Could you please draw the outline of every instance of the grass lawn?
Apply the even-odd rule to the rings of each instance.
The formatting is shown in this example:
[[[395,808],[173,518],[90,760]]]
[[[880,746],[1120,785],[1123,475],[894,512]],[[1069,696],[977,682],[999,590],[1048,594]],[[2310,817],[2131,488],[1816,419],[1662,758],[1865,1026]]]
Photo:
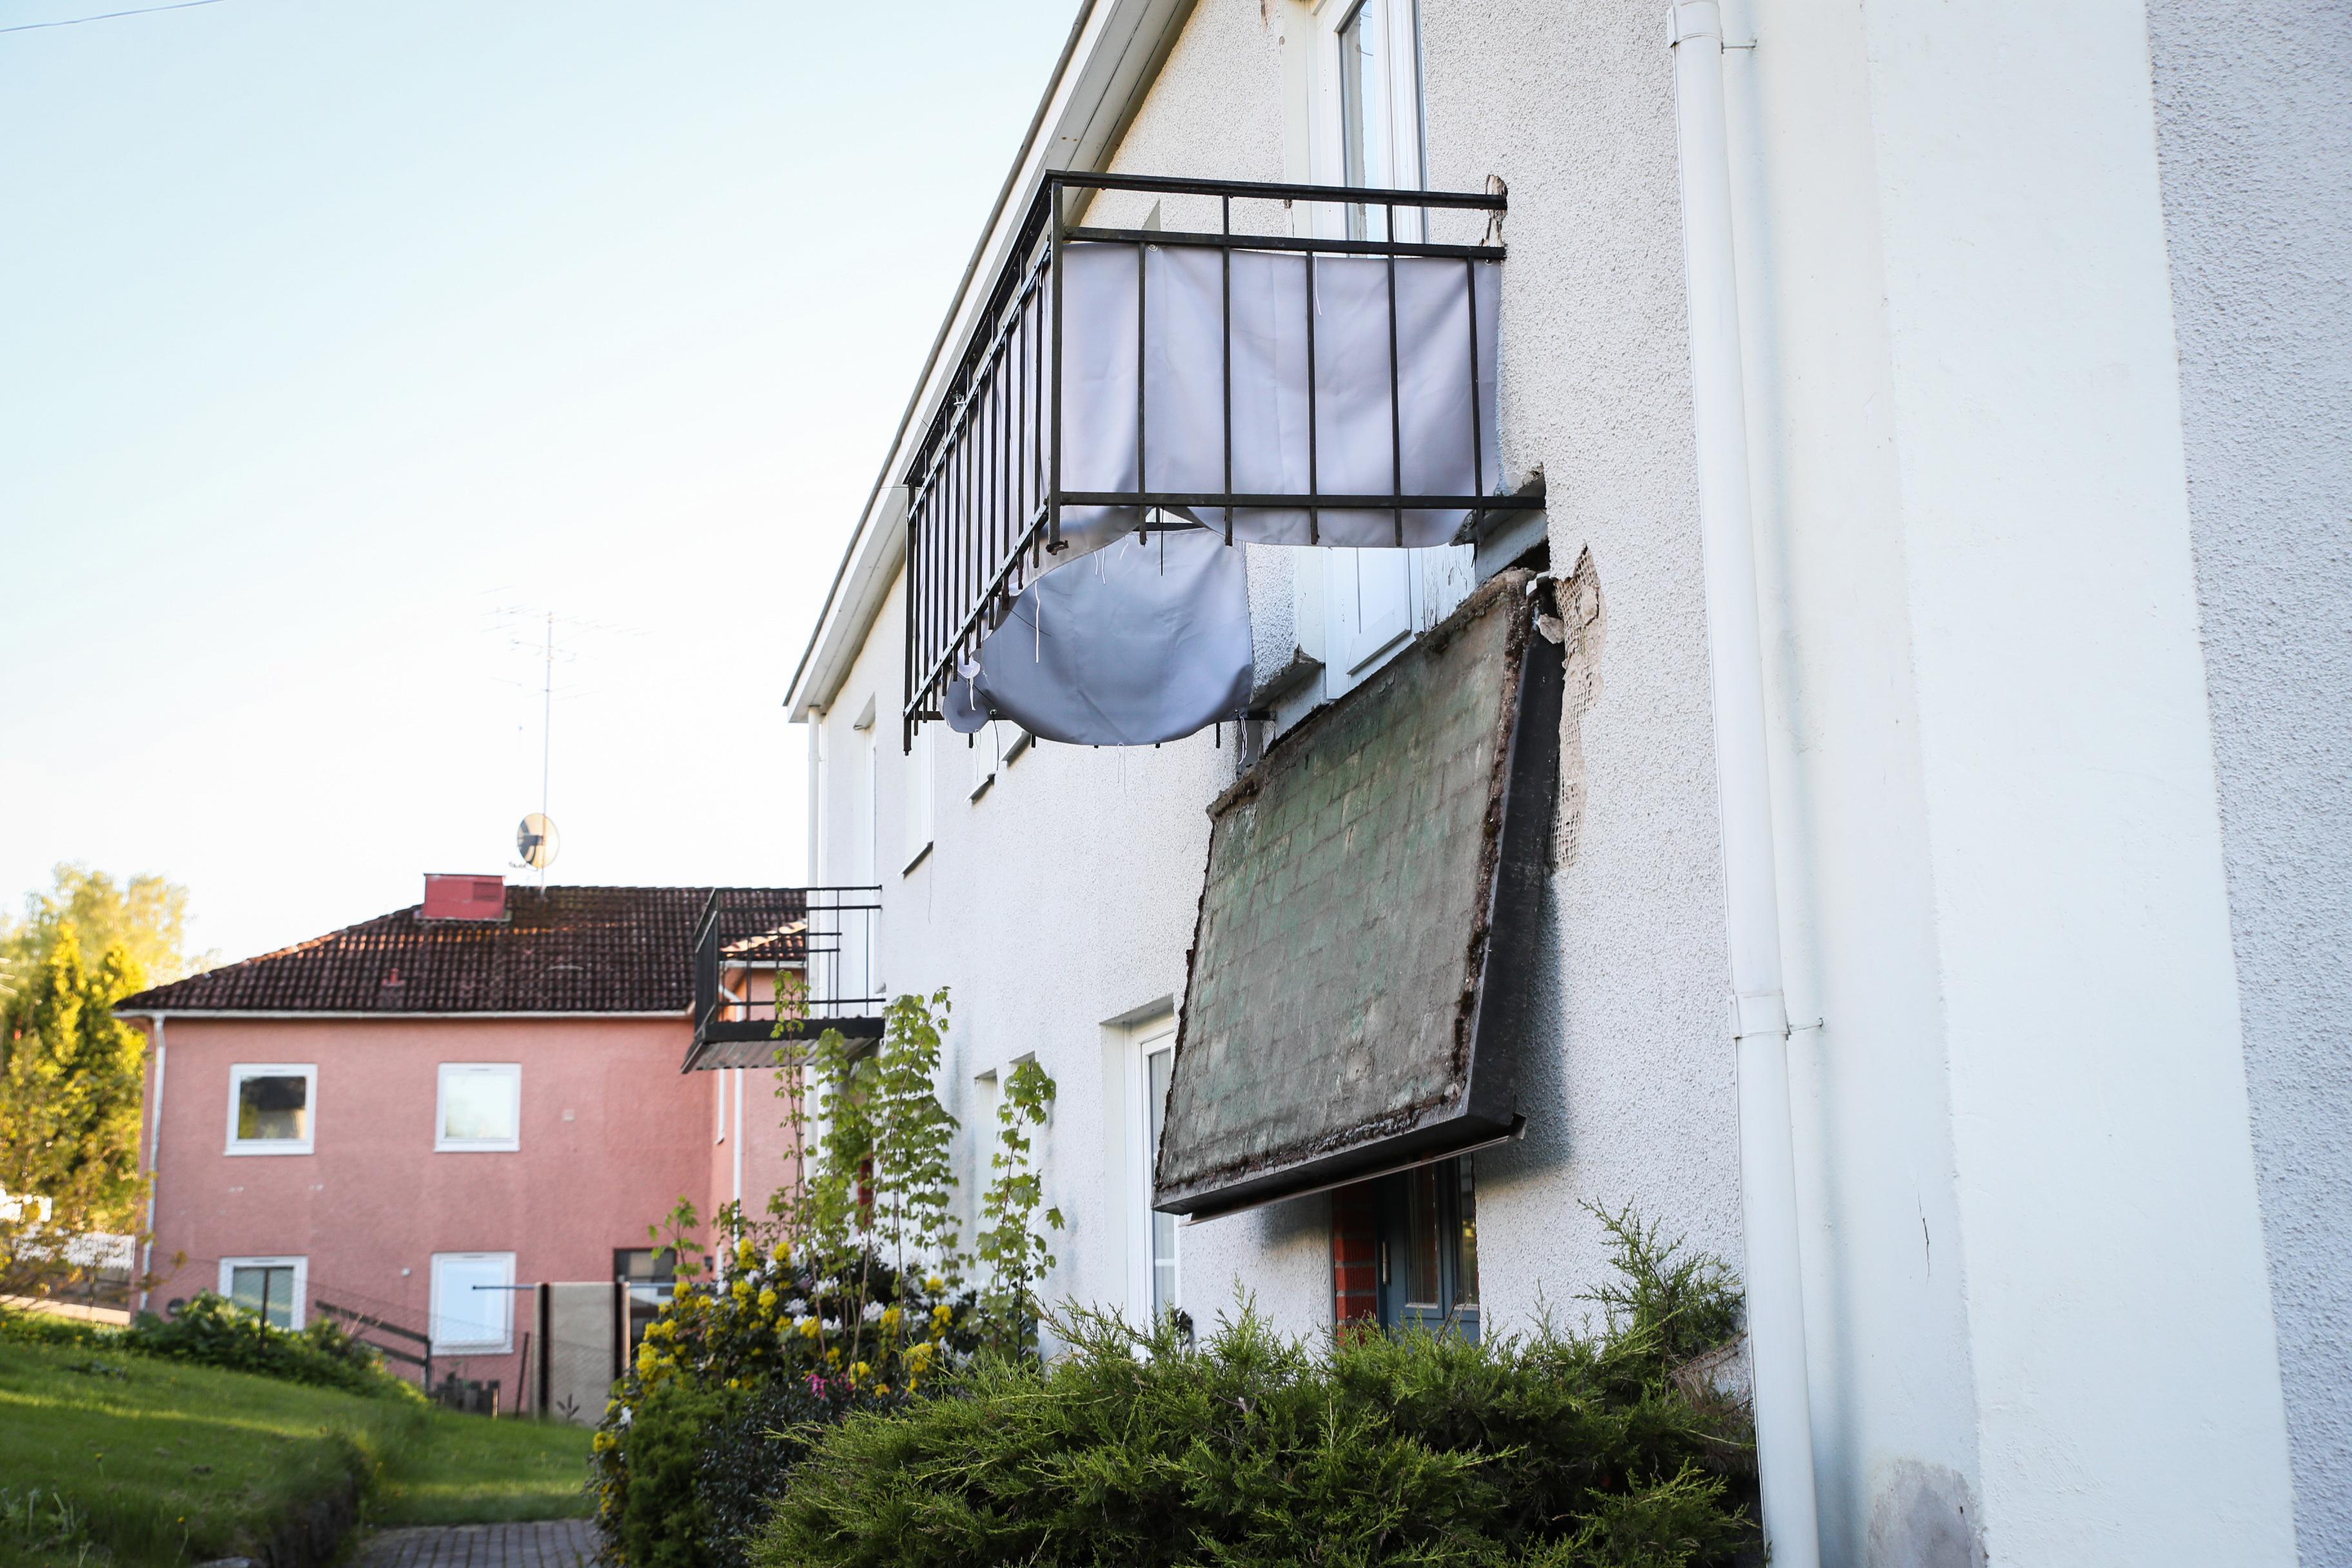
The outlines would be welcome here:
[[[576,1426],[454,1415],[406,1400],[369,1397],[119,1352],[0,1342],[0,1568],[144,1568],[250,1552],[287,1517],[362,1479],[374,1479],[367,1520],[383,1525],[547,1519],[583,1514],[590,1433]]]
[[[524,1419],[491,1419],[436,1409],[421,1436],[386,1462],[369,1515],[372,1522],[384,1526],[541,1520],[585,1516],[593,1510],[583,1489],[589,1461],[591,1432],[566,1423]]]
[[[421,1404],[369,1397],[120,1352],[0,1342],[0,1568],[58,1565],[168,1563],[238,1553],[261,1543],[279,1520],[337,1491],[423,1435],[429,1416]]]

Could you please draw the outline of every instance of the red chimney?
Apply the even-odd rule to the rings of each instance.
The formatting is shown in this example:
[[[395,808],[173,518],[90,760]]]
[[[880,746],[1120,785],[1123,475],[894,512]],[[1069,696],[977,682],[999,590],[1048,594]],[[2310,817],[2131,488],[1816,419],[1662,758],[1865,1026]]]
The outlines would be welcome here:
[[[483,876],[426,873],[423,912],[425,920],[491,921],[502,919],[505,912],[505,887],[502,875]]]

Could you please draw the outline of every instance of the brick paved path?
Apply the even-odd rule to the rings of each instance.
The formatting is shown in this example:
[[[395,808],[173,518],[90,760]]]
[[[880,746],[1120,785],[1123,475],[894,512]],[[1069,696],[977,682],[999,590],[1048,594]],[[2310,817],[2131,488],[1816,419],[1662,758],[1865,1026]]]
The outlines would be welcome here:
[[[596,1563],[597,1545],[592,1523],[583,1520],[532,1523],[403,1528],[380,1531],[367,1542],[358,1560],[359,1568],[585,1568]]]

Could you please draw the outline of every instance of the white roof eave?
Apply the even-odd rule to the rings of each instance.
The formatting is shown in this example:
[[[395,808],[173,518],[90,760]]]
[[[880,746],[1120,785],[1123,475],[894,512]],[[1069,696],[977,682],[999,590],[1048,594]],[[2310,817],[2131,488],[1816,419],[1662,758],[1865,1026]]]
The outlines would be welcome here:
[[[1003,266],[1042,177],[1049,169],[1099,169],[1116,147],[1196,0],[1082,0],[1081,9],[929,355],[787,691],[788,717],[796,723],[830,706],[867,637],[904,560],[908,492],[899,482],[969,341],[974,318]]]

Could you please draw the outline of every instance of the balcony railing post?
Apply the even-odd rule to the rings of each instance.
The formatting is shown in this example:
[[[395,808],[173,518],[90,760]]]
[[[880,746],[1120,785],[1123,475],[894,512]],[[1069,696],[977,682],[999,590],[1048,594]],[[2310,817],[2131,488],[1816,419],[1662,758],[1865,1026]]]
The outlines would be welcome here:
[[[1386,279],[1388,319],[1389,383],[1391,419],[1392,493],[1402,495],[1399,349],[1396,258],[1392,254],[1386,258]],[[1403,508],[1400,505],[1394,512],[1394,544],[1401,548],[1404,543]],[[1395,210],[1392,204],[1384,209],[1384,229],[1392,238],[1395,228]],[[1475,405],[1475,390],[1474,378],[1473,401]]]
[[[1485,489],[1483,475],[1483,437],[1478,406],[1478,376],[1479,371],[1476,275],[1476,262],[1465,260],[1466,300],[1469,331],[1470,407],[1474,475],[1473,496],[1483,496]]]
[[[1049,178],[1045,189],[1050,206],[1049,271],[1051,321],[1050,372],[1052,380],[1046,550],[1056,555],[1064,549],[1060,530],[1060,498],[1063,486],[1063,321],[1066,278],[1064,271],[1064,225],[1060,184]]]
[[[1221,271],[1221,308],[1223,362],[1223,488],[1229,497],[1233,490],[1234,433],[1233,428],[1232,250],[1229,245],[1220,247]],[[1232,234],[1231,195],[1221,195],[1221,234],[1230,241]],[[1229,504],[1223,508],[1225,543],[1229,548],[1234,542],[1234,509]]]
[[[1316,340],[1317,294],[1317,255],[1311,251],[1305,257],[1307,437],[1307,508],[1310,544],[1319,544],[1319,510],[1315,503],[1319,491],[1318,458],[1318,405]]]

